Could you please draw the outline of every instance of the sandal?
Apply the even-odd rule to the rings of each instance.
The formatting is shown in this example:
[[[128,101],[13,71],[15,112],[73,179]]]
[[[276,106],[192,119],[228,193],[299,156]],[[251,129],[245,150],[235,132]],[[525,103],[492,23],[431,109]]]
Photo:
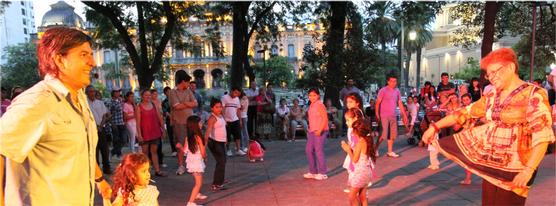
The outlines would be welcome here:
[[[471,184],[471,180],[468,181],[464,180],[459,182],[461,183],[459,184],[464,185],[470,185]]]
[[[167,175],[167,174],[161,171],[157,171],[159,172],[155,172],[155,176],[162,177],[166,177]]]

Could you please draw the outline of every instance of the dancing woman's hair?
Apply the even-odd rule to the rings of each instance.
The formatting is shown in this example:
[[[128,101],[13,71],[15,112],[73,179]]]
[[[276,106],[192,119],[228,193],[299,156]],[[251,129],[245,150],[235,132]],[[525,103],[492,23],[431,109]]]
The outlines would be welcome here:
[[[353,133],[364,140],[367,144],[367,149],[365,152],[366,155],[370,157],[373,162],[377,161],[376,160],[375,151],[374,141],[373,140],[371,126],[370,128],[371,122],[366,119],[359,119],[354,122],[352,126],[353,129]]]
[[[187,131],[187,142],[189,150],[193,153],[195,153],[198,149],[202,149],[203,148],[198,148],[198,144],[196,140],[196,136],[202,137],[202,135],[202,133],[200,127],[199,128],[200,117],[196,116],[197,115],[193,115],[189,117],[188,118],[186,123]],[[199,138],[202,140],[200,141],[204,141],[203,138]]]
[[[137,174],[137,170],[144,164],[150,162],[147,156],[143,154],[139,153],[131,153],[126,155],[125,155],[116,169],[113,178],[113,194],[112,194],[114,198],[120,193],[124,202],[124,205],[127,205],[129,199],[133,199],[135,195],[133,191],[135,185],[138,180]]]

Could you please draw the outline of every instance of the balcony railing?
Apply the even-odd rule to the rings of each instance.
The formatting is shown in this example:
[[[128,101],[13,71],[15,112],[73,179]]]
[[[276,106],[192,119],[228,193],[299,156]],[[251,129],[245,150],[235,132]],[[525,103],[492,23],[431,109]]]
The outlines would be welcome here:
[[[231,61],[231,57],[185,57],[183,58],[172,58],[171,61],[172,64],[197,64],[216,63],[228,63]]]

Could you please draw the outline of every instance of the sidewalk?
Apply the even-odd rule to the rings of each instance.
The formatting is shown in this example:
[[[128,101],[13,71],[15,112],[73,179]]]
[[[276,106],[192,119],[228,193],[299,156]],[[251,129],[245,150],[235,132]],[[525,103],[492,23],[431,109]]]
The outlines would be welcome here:
[[[302,175],[308,171],[308,165],[305,155],[305,141],[289,142],[282,141],[264,142],[267,150],[264,162],[250,163],[246,157],[234,157],[228,158],[226,174],[226,179],[230,180],[229,189],[217,192],[211,192],[210,188],[215,163],[210,152],[203,184],[202,192],[210,197],[206,200],[197,202],[205,205],[228,206],[261,205],[269,206],[276,205],[284,206],[291,205],[348,205],[347,193],[342,191],[346,186],[347,174],[341,166],[346,154],[340,149],[340,139],[328,139],[325,149],[329,174],[329,179],[322,181],[303,179]],[[481,205],[481,179],[473,175],[472,184],[467,186],[458,185],[465,175],[464,169],[439,155],[442,169],[435,171],[427,169],[429,162],[427,149],[407,145],[405,138],[399,137],[394,147],[396,152],[400,154],[399,158],[393,158],[385,157],[386,146],[385,141],[381,147],[381,156],[377,161],[376,178],[373,185],[368,191],[369,205]],[[160,192],[159,201],[160,205],[185,205],[194,182],[193,178],[187,174],[180,176],[175,176],[176,164],[176,157],[166,157],[164,162],[170,166],[164,169],[171,175],[163,178],[153,177]],[[555,155],[546,155],[541,165],[535,183],[528,199],[527,205],[556,205]],[[100,205],[100,200],[97,195],[96,205]]]

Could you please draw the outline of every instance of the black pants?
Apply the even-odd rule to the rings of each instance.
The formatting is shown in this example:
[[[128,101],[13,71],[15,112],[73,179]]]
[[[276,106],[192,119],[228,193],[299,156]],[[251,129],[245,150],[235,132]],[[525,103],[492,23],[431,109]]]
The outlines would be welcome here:
[[[511,191],[506,190],[496,186],[492,184],[485,180],[483,180],[482,187],[482,206],[494,206],[498,205],[511,206],[521,206],[525,205],[526,198],[522,197]]]
[[[257,106],[255,105],[251,106],[248,106],[248,113],[247,111],[248,117],[248,132],[250,137],[253,138],[254,136],[254,130],[256,123],[257,110]]]
[[[170,121],[166,121],[166,128],[169,141],[169,142],[171,149],[172,152],[176,152],[177,151],[175,145],[176,144],[174,139],[173,130],[172,126],[170,125]]]
[[[162,150],[162,138],[159,138],[157,145],[157,149],[158,161],[159,165],[163,164],[164,153],[163,155]],[[148,155],[149,159],[153,159],[151,157],[151,152],[149,148],[148,153]]]
[[[125,143],[125,139],[126,127],[125,125],[117,125],[112,127],[113,138],[113,142],[112,155],[121,156],[122,154],[121,150]]]
[[[106,173],[110,172],[109,151],[109,146],[107,136],[102,127],[98,127],[98,141],[96,149],[96,153],[97,165],[101,165],[99,162],[100,158],[99,155],[102,156],[102,170]]]
[[[208,145],[209,148],[212,154],[216,161],[216,166],[214,172],[213,181],[213,185],[221,185],[224,183],[226,164],[226,159],[225,142],[219,142],[209,138]]]

